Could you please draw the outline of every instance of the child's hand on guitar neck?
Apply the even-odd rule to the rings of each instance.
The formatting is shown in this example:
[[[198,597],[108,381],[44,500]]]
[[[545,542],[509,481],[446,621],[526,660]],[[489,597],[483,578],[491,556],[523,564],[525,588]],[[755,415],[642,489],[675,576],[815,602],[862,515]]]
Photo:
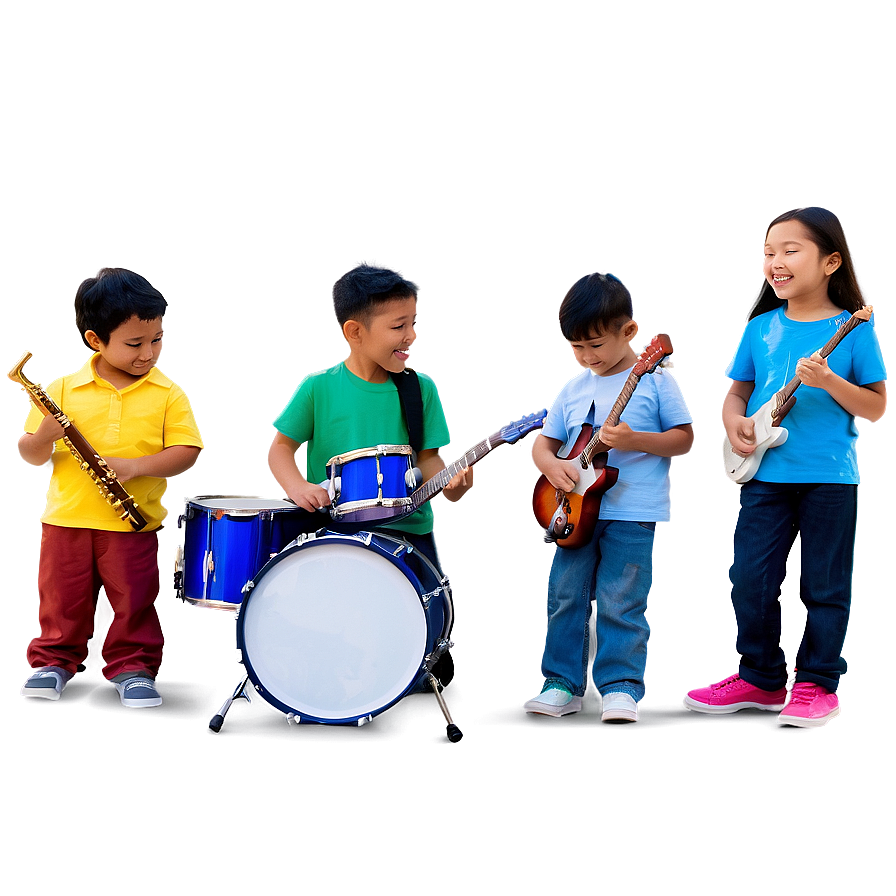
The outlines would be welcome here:
[[[828,365],[826,359],[821,358],[817,351],[809,358],[804,358],[798,361],[796,368],[796,373],[803,385],[818,388],[826,388],[826,384],[833,374]]]
[[[637,450],[635,433],[627,423],[621,422],[614,426],[605,423],[600,429],[599,436],[601,442],[610,448],[618,450]]]
[[[453,476],[443,489],[444,496],[450,501],[457,501],[472,487],[473,477],[472,468],[466,467]]]

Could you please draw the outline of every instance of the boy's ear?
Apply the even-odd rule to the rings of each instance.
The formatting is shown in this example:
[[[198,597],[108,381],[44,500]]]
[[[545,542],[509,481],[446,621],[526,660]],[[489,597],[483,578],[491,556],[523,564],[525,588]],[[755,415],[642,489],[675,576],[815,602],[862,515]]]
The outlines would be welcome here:
[[[361,323],[353,319],[349,319],[344,323],[342,328],[344,337],[348,341],[350,345],[357,345],[360,341],[362,327]]]
[[[637,323],[633,320],[629,320],[622,328],[622,333],[626,341],[631,341],[637,334],[639,330]]]
[[[84,338],[90,347],[95,351],[99,351],[102,345],[102,342],[94,330],[87,330],[84,334]]]

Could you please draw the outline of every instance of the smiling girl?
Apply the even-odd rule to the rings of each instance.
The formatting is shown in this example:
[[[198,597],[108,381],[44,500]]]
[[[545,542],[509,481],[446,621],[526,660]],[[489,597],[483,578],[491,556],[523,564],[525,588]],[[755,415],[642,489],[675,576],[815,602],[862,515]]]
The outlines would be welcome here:
[[[872,323],[854,328],[825,361],[816,353],[852,314],[865,306],[839,219],[826,209],[811,207],[789,211],[771,222],[765,240],[764,284],[728,373],[733,381],[723,405],[723,422],[734,452],[746,457],[756,449],[752,414],[797,374],[805,387],[787,418],[788,439],[764,455],[754,478],[741,486],[741,508],[734,538],[734,562],[730,573],[738,633],[736,647],[741,656],[738,674],[710,686],[689,692],[684,702],[689,709],[707,713],[728,713],[749,708],[779,712],[780,723],[802,727],[821,726],[840,712],[836,689],[847,664],[841,656],[849,616],[857,502],[856,415],[874,421],[884,414],[886,372]],[[798,532],[801,544],[801,598],[807,610],[806,628],[797,654],[795,683],[786,707],[787,665],[780,645],[781,611],[779,600],[788,555]]]

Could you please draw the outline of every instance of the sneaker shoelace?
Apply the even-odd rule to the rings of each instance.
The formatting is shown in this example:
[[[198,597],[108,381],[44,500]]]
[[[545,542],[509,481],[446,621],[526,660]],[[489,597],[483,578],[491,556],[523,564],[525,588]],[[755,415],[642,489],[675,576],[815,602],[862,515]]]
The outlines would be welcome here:
[[[739,685],[742,680],[739,675],[734,675],[716,685],[716,690],[723,692],[731,689]]]
[[[794,687],[791,693],[790,705],[808,705],[819,695],[820,691],[819,687],[815,685],[804,685],[800,687]]]

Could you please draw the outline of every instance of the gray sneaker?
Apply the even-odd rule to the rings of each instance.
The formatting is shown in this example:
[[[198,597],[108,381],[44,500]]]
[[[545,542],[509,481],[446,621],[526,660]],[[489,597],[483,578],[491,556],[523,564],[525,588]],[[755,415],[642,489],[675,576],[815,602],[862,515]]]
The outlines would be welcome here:
[[[136,676],[120,681],[113,682],[119,693],[122,705],[133,708],[155,707],[162,704],[162,699],[155,687],[154,681],[148,677]]]
[[[580,711],[582,706],[582,698],[573,695],[564,688],[552,687],[544,690],[536,697],[528,701],[523,705],[526,712],[558,717]]]
[[[74,674],[56,666],[45,666],[35,670],[22,687],[21,695],[31,697],[39,697],[54,700],[58,700],[63,690]]]

